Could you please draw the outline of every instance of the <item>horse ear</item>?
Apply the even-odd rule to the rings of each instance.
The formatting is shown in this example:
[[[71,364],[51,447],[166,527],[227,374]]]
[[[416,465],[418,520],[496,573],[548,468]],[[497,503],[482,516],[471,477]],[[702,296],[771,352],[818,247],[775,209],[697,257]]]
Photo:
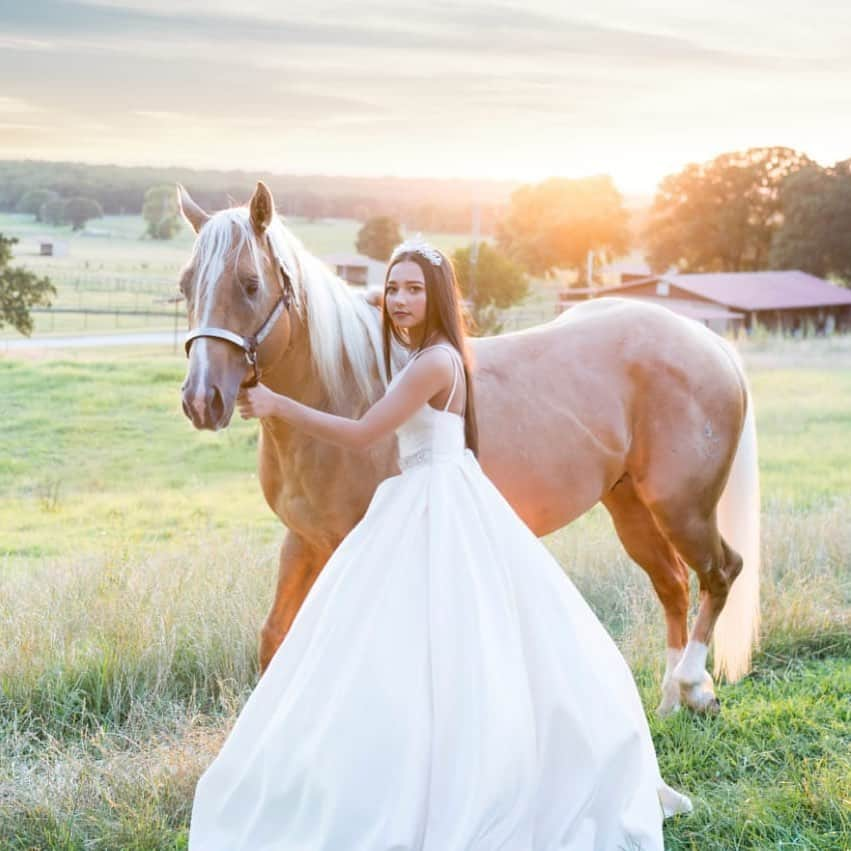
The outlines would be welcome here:
[[[210,216],[201,207],[196,204],[187,191],[181,184],[177,184],[177,189],[178,205],[180,212],[196,233],[198,233],[205,223],[209,220]]]
[[[249,202],[250,218],[253,227],[258,234],[264,233],[271,223],[275,215],[274,201],[271,193],[267,186],[261,181],[258,181],[256,189]]]

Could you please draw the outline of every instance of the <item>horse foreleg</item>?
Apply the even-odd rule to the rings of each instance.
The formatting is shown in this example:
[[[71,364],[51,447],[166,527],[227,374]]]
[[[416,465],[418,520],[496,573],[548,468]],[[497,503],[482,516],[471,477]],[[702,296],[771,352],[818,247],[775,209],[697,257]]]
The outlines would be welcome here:
[[[274,600],[270,611],[260,632],[259,651],[259,664],[261,677],[265,671],[276,651],[284,639],[294,619],[316,578],[327,560],[327,556],[323,556],[307,546],[301,537],[289,531],[285,535],[280,552],[278,577]]]
[[[637,494],[630,477],[626,475],[603,499],[603,503],[611,515],[618,535],[630,557],[646,571],[664,608],[667,628],[667,647],[665,672],[662,683],[662,699],[656,711],[661,715],[669,714],[680,708],[680,685],[673,677],[674,669],[681,659],[686,644],[688,604],[688,570],[674,548],[658,527],[653,516]]]

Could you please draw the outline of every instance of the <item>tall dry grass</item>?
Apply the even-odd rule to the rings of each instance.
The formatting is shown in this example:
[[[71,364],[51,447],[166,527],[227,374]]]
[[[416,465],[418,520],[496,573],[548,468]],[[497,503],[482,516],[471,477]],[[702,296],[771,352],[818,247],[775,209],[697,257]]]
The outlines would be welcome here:
[[[87,836],[93,848],[163,848],[184,836],[195,781],[218,750],[241,705],[256,681],[256,635],[270,598],[275,565],[275,549],[246,537],[226,541],[217,549],[201,538],[171,552],[120,552],[47,564],[34,573],[15,572],[0,587],[3,735],[0,745],[0,845],[16,848],[14,832],[41,837],[48,847],[76,847],[74,837]],[[850,499],[807,513],[783,505],[771,508],[764,517],[763,628],[761,654],[818,656],[828,653],[851,654],[848,559],[851,548]],[[663,660],[663,618],[647,578],[623,554],[602,511],[596,510],[546,542],[612,633],[653,700]]]

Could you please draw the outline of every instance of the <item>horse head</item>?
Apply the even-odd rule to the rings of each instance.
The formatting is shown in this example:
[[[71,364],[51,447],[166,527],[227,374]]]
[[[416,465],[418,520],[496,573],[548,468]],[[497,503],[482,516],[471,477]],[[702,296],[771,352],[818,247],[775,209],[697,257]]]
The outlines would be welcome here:
[[[181,274],[180,288],[186,300],[189,325],[186,347],[189,365],[182,391],[183,411],[197,429],[217,430],[228,426],[240,386],[255,383],[264,370],[286,352],[292,331],[291,305],[295,296],[288,258],[270,190],[260,181],[248,205],[208,214],[178,184],[178,202],[181,213],[197,234],[191,258]]]

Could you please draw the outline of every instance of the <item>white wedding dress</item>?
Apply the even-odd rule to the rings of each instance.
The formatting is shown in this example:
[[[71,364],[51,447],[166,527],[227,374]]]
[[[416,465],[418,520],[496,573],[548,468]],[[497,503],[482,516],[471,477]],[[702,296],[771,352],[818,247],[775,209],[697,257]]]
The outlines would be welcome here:
[[[631,672],[615,644],[550,552],[513,511],[465,446],[463,417],[427,404],[397,431],[402,473],[381,481],[363,518],[340,544],[312,586],[288,633],[244,707],[221,750],[196,785],[190,828],[189,851],[521,851],[663,849],[662,816],[691,810],[689,799],[663,784],[644,712]],[[456,349],[443,345],[452,355],[457,380],[460,370]]]

